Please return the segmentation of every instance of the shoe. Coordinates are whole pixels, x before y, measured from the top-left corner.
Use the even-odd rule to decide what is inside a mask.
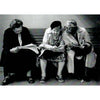
[[[82,78],[81,83],[87,82],[90,82],[92,80],[88,79],[83,79]]]
[[[11,81],[10,77],[8,76],[6,76],[2,82],[2,85],[8,85]]]
[[[42,77],[40,81],[40,83],[45,83],[46,81],[46,77]]]
[[[64,81],[62,77],[63,76],[58,76],[57,74],[56,78],[58,82],[63,83]]]
[[[35,82],[33,78],[32,77],[28,77],[27,81],[29,81],[27,82],[31,84]]]

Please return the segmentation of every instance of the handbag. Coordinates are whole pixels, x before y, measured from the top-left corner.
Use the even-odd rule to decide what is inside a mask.
[[[95,67],[96,63],[97,55],[95,52],[91,51],[86,57],[86,60],[85,65],[87,68],[91,68]]]

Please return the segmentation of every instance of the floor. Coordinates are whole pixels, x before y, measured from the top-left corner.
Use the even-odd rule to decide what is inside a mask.
[[[43,86],[41,85],[45,86],[51,85],[55,85],[59,86],[57,85],[61,86],[59,85],[64,86],[73,85],[77,86],[78,85],[84,86],[85,85],[89,86],[94,85],[100,85],[100,81],[98,82],[97,82],[93,80],[89,82],[85,82],[81,83],[80,80],[74,79],[66,79],[64,83],[60,83],[58,82],[54,79],[51,79],[46,82],[47,83],[41,84],[38,79],[37,81],[36,79],[35,83],[31,84],[30,84],[26,81],[25,80],[21,81],[16,81],[8,85],[10,86],[14,86],[18,85],[16,86],[25,85],[23,86],[27,85],[31,86],[29,85],[34,86]],[[0,67],[0,84],[1,84],[4,77],[3,76],[3,69],[4,68]]]

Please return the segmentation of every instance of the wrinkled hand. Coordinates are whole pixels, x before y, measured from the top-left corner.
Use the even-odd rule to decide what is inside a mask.
[[[18,53],[18,52],[20,49],[19,45],[18,47],[15,47],[11,49],[10,50],[11,53]]]
[[[60,48],[56,46],[53,46],[53,47],[52,51],[57,52],[63,51],[61,50],[60,49]]]
[[[51,46],[53,47],[48,49],[54,51],[59,47],[56,46]]]

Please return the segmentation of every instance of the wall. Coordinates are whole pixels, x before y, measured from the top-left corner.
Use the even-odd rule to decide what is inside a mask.
[[[8,28],[10,23],[12,20],[12,19],[16,19],[14,18],[22,20],[24,22],[24,26],[28,27],[29,28],[46,28],[50,26],[48,25],[50,25],[52,21],[56,20],[60,20],[62,23],[62,25],[64,25],[66,21],[66,20],[71,19],[75,19],[78,23],[79,25],[86,28],[90,28],[94,27],[98,24],[100,24],[97,20],[97,18],[96,20],[97,16],[87,15],[0,15],[0,56],[1,58],[2,45],[4,30]],[[98,21],[100,18],[98,15]],[[93,20],[94,18],[94,22]]]

